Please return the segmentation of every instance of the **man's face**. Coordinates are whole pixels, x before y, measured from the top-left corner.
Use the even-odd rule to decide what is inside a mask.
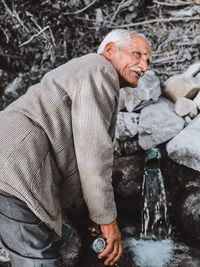
[[[141,36],[134,36],[132,39],[132,43],[125,46],[118,48],[115,43],[110,44],[111,48],[108,52],[109,52],[109,58],[105,51],[104,50],[104,55],[110,62],[116,70],[121,78],[124,80],[127,86],[136,87],[137,87],[138,81],[142,74],[147,70],[150,57],[152,52],[151,48],[145,39]]]

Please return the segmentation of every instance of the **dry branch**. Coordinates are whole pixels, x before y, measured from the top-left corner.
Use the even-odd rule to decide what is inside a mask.
[[[114,28],[128,28],[138,26],[149,24],[156,23],[170,22],[185,21],[187,22],[188,21],[200,20],[200,16],[197,16],[193,17],[186,17],[172,18],[174,17],[157,19],[148,20],[140,22],[128,24],[121,25],[109,26],[108,27],[113,29]]]
[[[193,1],[185,2],[181,2],[171,3],[161,2],[157,0],[153,0],[154,3],[161,5],[169,6],[174,7],[182,6],[194,4],[194,2]]]
[[[87,5],[87,6],[80,10],[78,10],[74,12],[70,12],[66,13],[65,11],[64,15],[76,15],[81,13],[85,11],[92,6],[98,1],[96,0],[94,0],[94,1]]]
[[[14,17],[25,30],[28,34],[29,30],[28,29],[20,18],[16,10],[15,11],[14,7],[12,12],[11,10],[8,6],[4,0],[1,0],[3,5],[4,5],[4,7],[8,14],[12,17]]]
[[[119,4],[113,16],[112,17],[111,22],[110,20],[110,24],[111,26],[117,14],[123,5],[126,0],[122,0]]]
[[[46,27],[36,34],[32,35],[30,39],[23,43],[18,46],[21,47],[31,42],[33,39],[41,34],[46,30],[50,28],[51,27],[47,26]]]
[[[6,38],[6,43],[9,43],[9,36],[8,35],[1,25],[0,24],[1,29],[3,32]]]

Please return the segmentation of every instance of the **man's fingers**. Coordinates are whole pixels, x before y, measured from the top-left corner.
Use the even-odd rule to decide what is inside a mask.
[[[108,264],[112,264],[110,263],[117,261],[115,260],[118,254],[119,248],[119,243],[117,241],[114,243],[113,250],[110,254],[109,254],[107,259],[105,261],[106,266]]]
[[[114,240],[110,241],[107,240],[107,243],[108,241],[106,248],[102,251],[104,252],[100,253],[98,257],[101,258],[105,257],[112,253],[113,249],[114,242],[112,241]]]
[[[115,243],[111,242],[109,243],[106,248],[99,256],[99,258],[102,258],[107,256],[107,258],[104,263],[106,264],[104,265],[112,265],[118,261],[122,253],[122,248],[121,241],[117,240],[117,241],[113,242]]]
[[[120,241],[118,248],[118,252],[116,256],[110,263],[110,265],[112,265],[116,263],[120,258],[122,254],[122,246]]]

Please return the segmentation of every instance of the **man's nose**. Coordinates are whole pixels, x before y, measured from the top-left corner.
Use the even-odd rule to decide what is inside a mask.
[[[146,71],[148,68],[148,63],[147,59],[141,58],[139,64],[138,65],[144,73],[145,71],[146,73]]]

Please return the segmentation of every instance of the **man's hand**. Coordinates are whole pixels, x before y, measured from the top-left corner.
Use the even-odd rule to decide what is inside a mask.
[[[121,234],[120,232],[116,221],[114,221],[110,224],[108,224],[100,225],[100,230],[101,228],[102,235],[106,240],[107,244],[106,247],[102,253],[100,253],[98,257],[100,258],[107,257],[107,258],[104,263],[106,264],[104,265],[112,265],[118,261],[122,253]]]

